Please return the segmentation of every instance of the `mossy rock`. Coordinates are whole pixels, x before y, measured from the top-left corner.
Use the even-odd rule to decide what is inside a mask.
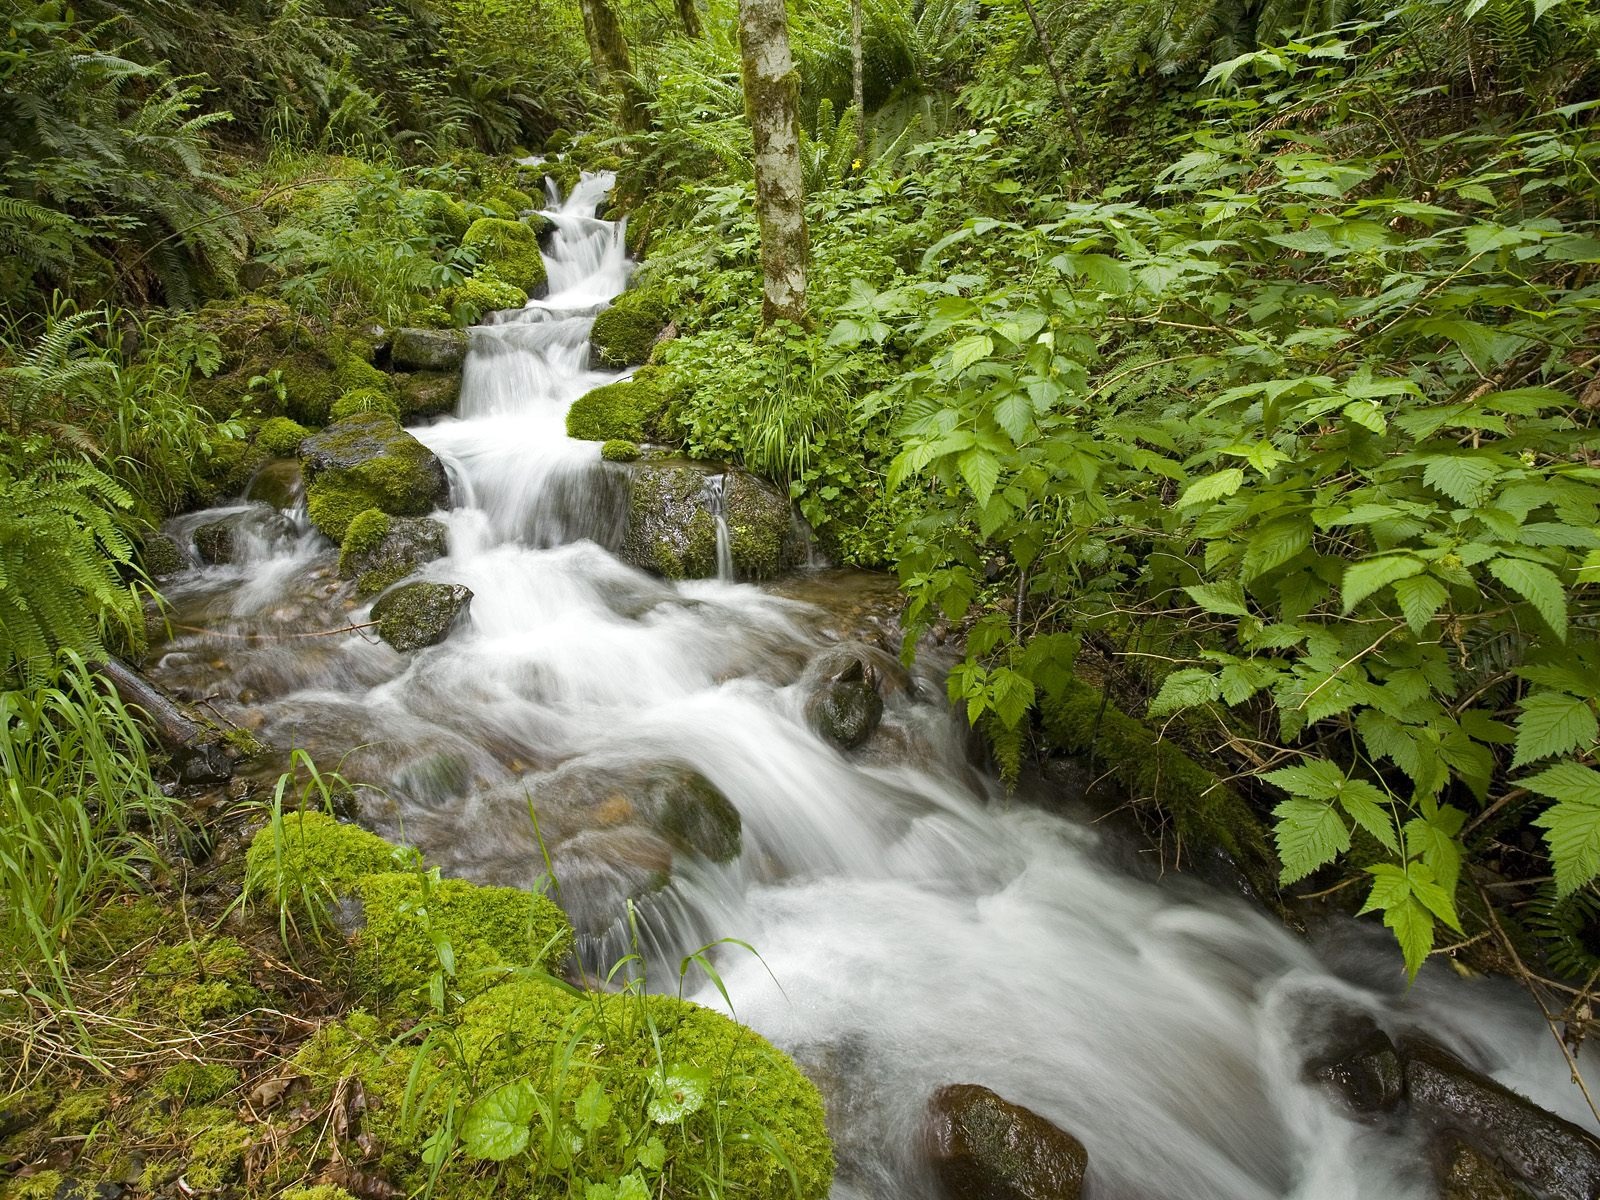
[[[459,241],[470,226],[471,218],[466,209],[460,202],[445,192],[428,189],[416,189],[422,196],[424,204],[424,217],[431,224]]]
[[[463,366],[468,349],[469,337],[464,330],[404,328],[396,331],[391,341],[390,354],[394,366],[400,370],[457,371]]]
[[[476,324],[490,311],[520,309],[528,303],[529,292],[505,280],[492,268],[481,266],[476,272],[461,284],[445,289],[440,295],[440,303],[450,311],[456,321],[462,325]]]
[[[304,440],[299,449],[306,485],[308,512],[312,523],[328,538],[341,543],[352,520],[365,510],[375,508],[395,516],[420,516],[448,502],[449,488],[444,468],[435,455],[385,414],[368,413],[342,421]]]
[[[463,1005],[453,1034],[460,1053],[448,1055],[396,1046],[380,1023],[361,1014],[318,1033],[297,1057],[296,1066],[322,1095],[353,1074],[369,1096],[368,1127],[383,1150],[382,1169],[407,1192],[427,1187],[430,1176],[401,1105],[415,1071],[421,1082],[410,1089],[420,1127],[436,1127],[448,1103],[462,1107],[498,1088],[527,1083],[547,1099],[563,1128],[576,1129],[579,1096],[610,1105],[611,1123],[631,1136],[659,1138],[660,1168],[649,1168],[646,1191],[665,1200],[701,1200],[713,1178],[720,1193],[757,1200],[822,1200],[829,1192],[834,1164],[819,1094],[789,1058],[751,1030],[691,1002],[661,995],[575,993],[540,980],[518,980],[492,988]],[[561,1195],[567,1174],[545,1155],[520,1155],[495,1168],[493,1187],[510,1195]],[[610,1138],[585,1138],[572,1169],[582,1176],[621,1176],[633,1166]],[[446,1195],[474,1194],[491,1179],[486,1167],[459,1156],[450,1159],[437,1183]]]
[[[288,905],[304,911],[309,903],[323,904],[336,897],[351,894],[358,879],[417,863],[416,851],[401,848],[356,825],[341,822],[324,813],[309,811],[284,814],[280,831],[269,825],[256,835],[246,853],[246,892],[276,904]]]
[[[139,543],[139,559],[142,567],[151,579],[159,580],[178,574],[192,566],[189,556],[174,538],[164,533],[156,532],[144,537]]]
[[[611,439],[605,441],[601,448],[601,458],[605,461],[622,463],[635,462],[640,456],[639,446],[634,441],[619,439]]]
[[[460,371],[417,371],[394,375],[394,384],[403,422],[410,423],[433,417],[452,414],[458,406],[462,379]]]
[[[412,574],[424,564],[444,556],[448,547],[447,530],[443,524],[430,518],[391,517],[377,509],[368,509],[353,520],[342,543],[339,570],[341,578],[355,578],[358,597],[373,596]]]
[[[644,460],[630,465],[631,489],[628,524],[619,556],[629,564],[669,579],[705,578],[717,575],[717,530],[709,493],[709,472],[699,465]],[[744,579],[769,579],[799,564],[805,552],[789,502],[745,472],[729,469],[723,476],[723,507],[735,575]]]
[[[666,422],[667,414],[680,389],[674,376],[663,367],[646,367],[628,378],[588,391],[570,406],[566,419],[568,437],[603,442],[620,441],[635,443],[666,440],[668,433]]]
[[[591,332],[591,365],[598,369],[617,369],[644,364],[670,319],[670,313],[663,298],[654,290],[640,289],[625,292],[596,317]]]
[[[275,456],[257,441],[218,435],[207,440],[209,455],[196,465],[196,473],[201,481],[197,498],[203,507],[210,507],[242,496],[257,472]]]
[[[1260,898],[1275,896],[1279,866],[1264,826],[1243,798],[1216,775],[1156,731],[1121,710],[1097,687],[1073,678],[1058,697],[1041,703],[1044,733],[1050,745],[1073,755],[1090,757],[1130,800],[1155,802],[1173,818],[1187,860],[1195,861],[1199,850],[1219,851],[1227,856]]]
[[[497,278],[520,289],[529,296],[541,296],[547,288],[547,273],[540,250],[537,230],[523,222],[500,218],[480,218],[471,225],[462,240],[463,248],[475,252],[480,267],[492,270]]]
[[[258,446],[275,457],[290,457],[295,454],[300,443],[311,432],[305,427],[288,417],[273,417],[263,422],[256,433],[255,441]]]
[[[388,416],[398,422],[402,415],[400,403],[389,391],[370,387],[361,387],[345,393],[330,407],[329,419],[335,423],[368,413],[376,413]]]
[[[383,595],[372,607],[371,614],[378,623],[378,634],[395,649],[406,652],[422,649],[443,642],[470,603],[473,593],[463,585],[420,581],[398,587]]]
[[[367,875],[356,882],[352,892],[361,904],[364,923],[355,937],[355,963],[359,980],[382,994],[397,996],[413,992],[440,968],[438,939],[449,942],[457,986],[470,994],[499,982],[508,970],[524,968],[558,971],[571,953],[575,936],[565,914],[547,897],[513,888],[481,886],[458,878],[427,882],[415,871]]]

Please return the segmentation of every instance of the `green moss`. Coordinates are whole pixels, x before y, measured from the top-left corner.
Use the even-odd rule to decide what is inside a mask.
[[[324,1184],[305,1187],[290,1188],[279,1194],[277,1200],[356,1200],[351,1194],[343,1189],[333,1185]]]
[[[510,888],[479,886],[463,880],[446,879],[431,883],[425,896],[423,879],[414,873],[395,872],[367,876],[357,882],[355,890],[362,902],[366,923],[357,940],[357,967],[362,977],[382,992],[399,994],[414,990],[439,968],[437,938],[450,942],[459,986],[472,993],[497,982],[502,968],[531,967],[554,970],[564,962],[573,945],[573,930],[561,910],[545,896]]]
[[[167,922],[167,916],[152,898],[124,896],[103,905],[87,920],[74,925],[68,943],[69,958],[75,967],[90,968],[101,967],[159,937]]]
[[[309,812],[284,814],[279,831],[270,824],[255,837],[246,853],[246,889],[249,894],[268,897],[273,903],[299,903],[310,894],[331,897],[350,894],[360,877],[390,871],[416,861],[415,851],[402,849],[355,825],[340,822],[325,813]]]
[[[206,1103],[232,1091],[240,1082],[239,1072],[224,1065],[186,1061],[167,1070],[155,1081],[151,1089],[155,1096],[178,1105]]]
[[[1179,837],[1191,848],[1217,847],[1229,856],[1261,896],[1275,895],[1278,865],[1264,826],[1239,794],[1167,739],[1110,703],[1101,689],[1075,679],[1068,683],[1061,697],[1041,705],[1045,735],[1053,746],[1073,754],[1090,756],[1132,799],[1154,801],[1173,817]]]
[[[192,1028],[208,1020],[245,1011],[259,1002],[261,995],[250,983],[251,954],[244,946],[230,937],[210,937],[157,948],[147,957],[144,974],[134,993],[133,1008],[141,1014],[151,1014],[178,1022],[185,1028]]]
[[[601,448],[601,458],[606,461],[625,463],[635,461],[639,458],[639,447],[635,442],[623,439],[611,439],[604,442]]]
[[[664,419],[675,393],[674,380],[664,367],[643,368],[629,378],[594,389],[578,399],[568,411],[566,422],[568,436],[584,440],[604,441],[621,440],[635,443],[661,439],[665,436]]]
[[[417,189],[423,198],[423,211],[425,220],[458,241],[469,228],[471,219],[463,205],[448,194],[437,190]]]
[[[326,424],[331,405],[343,389],[335,377],[335,363],[321,350],[296,354],[277,361],[268,368],[278,370],[285,390],[284,408],[289,416],[309,427],[319,427]]]
[[[370,508],[360,513],[351,521],[341,545],[340,571],[341,577],[347,574],[347,564],[356,556],[374,551],[389,534],[391,527],[390,515],[376,508]]]
[[[664,300],[658,293],[648,289],[623,292],[611,306],[596,317],[590,334],[599,365],[616,368],[641,365],[647,361],[656,342],[669,320],[670,315]]]
[[[488,312],[525,307],[529,297],[527,292],[501,278],[492,268],[480,267],[474,275],[458,286],[446,289],[441,294],[441,302],[449,308],[458,324],[469,325],[478,323]]]
[[[217,435],[208,440],[209,455],[198,465],[197,474],[203,479],[199,498],[207,507],[242,495],[254,474],[274,456],[258,442]]]
[[[68,1181],[60,1171],[47,1169],[27,1177],[9,1182],[0,1193],[4,1200],[55,1200],[56,1195]]]
[[[487,189],[479,196],[479,202],[489,206],[496,206],[508,209],[512,217],[536,207],[533,198],[525,192],[510,185],[501,183]]]
[[[256,435],[256,445],[275,457],[293,457],[299,444],[310,432],[305,427],[288,417],[274,417],[263,422]]]
[[[110,1106],[110,1091],[105,1088],[80,1088],[63,1095],[49,1115],[48,1124],[58,1135],[79,1135],[89,1133],[107,1119]]]
[[[498,278],[519,288],[529,295],[538,295],[547,282],[546,269],[539,249],[537,232],[529,226],[517,221],[498,218],[481,218],[473,223],[462,240],[462,246],[476,254],[479,265],[491,269]]]
[[[393,418],[381,413],[364,413],[347,419],[319,433],[302,445],[301,458],[306,467],[308,513],[313,524],[328,538],[342,542],[352,520],[366,509],[377,508],[394,515],[424,515],[444,499],[446,483],[442,468],[429,450],[399,427]]]
[[[219,1108],[202,1108],[185,1114],[184,1129],[193,1139],[189,1144],[188,1160],[183,1173],[185,1181],[193,1191],[215,1192],[232,1183],[238,1177],[245,1156],[253,1142],[251,1130],[232,1116],[227,1110]]]
[[[331,422],[338,422],[359,414],[374,412],[389,416],[398,422],[401,416],[400,405],[390,392],[370,387],[360,387],[344,394],[332,405],[329,415]]]

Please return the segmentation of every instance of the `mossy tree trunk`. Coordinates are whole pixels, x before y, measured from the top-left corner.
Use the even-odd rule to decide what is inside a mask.
[[[580,0],[584,27],[592,58],[602,89],[616,97],[619,108],[619,119],[624,131],[636,132],[645,126],[645,104],[633,74],[627,41],[615,11],[608,0]]]
[[[764,282],[763,319],[768,324],[781,319],[807,325],[806,292],[809,245],[804,210],[804,185],[799,149],[797,108],[799,84],[790,49],[785,0],[740,0],[739,12],[743,86],[755,147],[755,172]]]
[[[1078,153],[1080,157],[1085,153],[1085,142],[1073,100],[1055,56],[1052,39],[1032,0],[1021,0],[1037,36],[1046,67],[1050,74]]]
[[[864,65],[862,0],[852,0],[851,13],[852,97],[852,103],[857,115],[856,160],[864,165],[866,156],[866,122],[864,104]]]
[[[696,0],[676,0],[677,11],[687,37],[691,39],[700,39],[702,32],[701,24],[696,4]]]

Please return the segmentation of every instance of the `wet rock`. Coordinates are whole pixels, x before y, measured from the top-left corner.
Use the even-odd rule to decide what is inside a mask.
[[[884,704],[878,689],[877,669],[859,659],[852,659],[850,663],[824,682],[806,704],[807,721],[819,735],[841,750],[853,750],[863,745],[878,727],[883,716]]]
[[[436,456],[387,415],[371,412],[355,415],[305,439],[299,451],[306,482],[308,511],[311,521],[325,536],[341,542],[353,518],[371,507],[395,516],[421,516],[448,502],[449,488],[445,469]]]
[[[1422,1040],[1405,1039],[1400,1046],[1406,1088],[1414,1116],[1439,1132],[1451,1134],[1494,1160],[1519,1181],[1555,1200],[1588,1200],[1600,1193],[1600,1140],[1473,1069],[1442,1048]]]
[[[1306,1069],[1307,1076],[1337,1096],[1353,1113],[1366,1114],[1392,1111],[1404,1097],[1404,1071],[1398,1053],[1391,1039],[1368,1018],[1354,1018],[1340,1040],[1347,1047],[1308,1063]]]
[[[1533,1193],[1522,1187],[1491,1160],[1457,1139],[1447,1136],[1434,1146],[1434,1155],[1437,1166],[1441,1200],[1535,1200]]]
[[[418,582],[399,587],[381,597],[372,607],[372,617],[379,621],[378,631],[381,637],[398,651],[413,651],[437,644],[446,638],[454,624],[470,603],[473,593],[464,585],[427,582]]]
[[[357,595],[364,597],[375,595],[415,572],[424,564],[444,556],[447,551],[447,529],[441,522],[430,518],[406,517],[386,517],[384,531],[374,544],[353,546],[349,537],[339,563],[340,577],[355,580]]]
[[[657,828],[679,847],[718,862],[728,862],[740,855],[742,823],[738,810],[716,786],[698,772],[678,768],[646,784],[640,791],[640,798],[636,803],[654,818]]]
[[[717,527],[710,486],[711,469],[705,465],[644,460],[626,465],[632,482],[627,526],[619,556],[629,564],[669,579],[708,578],[717,574]],[[729,469],[723,476],[722,504],[735,576],[744,579],[768,579],[798,564],[804,555],[789,501],[745,472]]]
[[[172,537],[163,533],[155,533],[144,539],[141,545],[141,562],[148,575],[153,579],[163,579],[180,573],[193,565],[185,549]]]
[[[302,497],[303,491],[300,465],[295,458],[284,458],[269,462],[260,468],[251,479],[243,497],[246,501],[265,504],[274,509],[284,511],[295,509]]]
[[[927,1149],[944,1195],[950,1200],[1080,1200],[1089,1156],[1079,1140],[1026,1108],[1008,1102],[987,1088],[963,1083],[942,1088],[931,1099],[927,1129]]]
[[[244,512],[238,513],[198,526],[193,533],[195,548],[201,561],[210,565],[230,564],[238,561],[243,554],[245,546],[253,539],[264,544],[294,536],[293,526],[282,514],[266,505],[257,505]]]
[[[468,347],[468,333],[464,330],[403,328],[395,331],[392,338],[390,351],[393,364],[401,370],[448,371],[459,370],[464,362]]]
[[[458,406],[462,378],[459,370],[451,371],[420,370],[407,374],[397,374],[393,380],[403,420],[410,421],[451,414]]]

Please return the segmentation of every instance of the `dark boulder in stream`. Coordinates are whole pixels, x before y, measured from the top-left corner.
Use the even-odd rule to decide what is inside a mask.
[[[1080,1200],[1089,1156],[1080,1141],[1030,1110],[1010,1102],[983,1086],[965,1084],[942,1087],[931,1100],[927,1130],[927,1149],[946,1200]]]
[[[1455,1138],[1447,1137],[1433,1147],[1440,1187],[1441,1200],[1536,1200],[1534,1194],[1514,1181],[1492,1160]]]
[[[447,551],[447,530],[441,522],[430,518],[390,517],[375,511],[371,519],[364,515],[353,524],[340,557],[339,573],[342,578],[354,578],[358,596],[373,596],[418,570],[421,566],[444,556]],[[367,536],[358,538],[355,531],[363,526]]]
[[[431,582],[417,582],[396,588],[383,596],[372,606],[371,615],[378,623],[378,634],[394,648],[403,652],[421,649],[442,642],[472,599],[472,591],[463,585]]]
[[[726,523],[732,568],[736,579],[767,580],[803,561],[804,551],[789,501],[750,474],[731,468],[720,474],[703,464],[645,459],[626,465],[632,479],[627,528],[619,556],[631,565],[669,579],[709,578],[718,575],[718,509]]]
[[[846,751],[859,748],[869,739],[882,720],[884,703],[878,689],[878,675],[873,666],[853,658],[850,663],[829,679],[811,696],[806,707],[806,716],[813,729],[835,747]]]
[[[1306,1075],[1338,1097],[1349,1110],[1360,1115],[1393,1111],[1404,1098],[1405,1086],[1403,1067],[1397,1050],[1390,1038],[1367,1017],[1354,1020],[1343,1041],[1348,1048],[1337,1050],[1307,1064]]]
[[[1472,1068],[1442,1048],[1423,1040],[1405,1039],[1400,1045],[1406,1087],[1414,1117],[1440,1132],[1452,1134],[1505,1167],[1514,1177],[1554,1200],[1591,1200],[1600,1193],[1600,1140]]]
[[[467,331],[459,329],[435,329],[403,328],[395,331],[391,344],[391,358],[394,365],[401,370],[447,371],[460,369],[466,357],[469,341]]]
[[[201,561],[211,565],[233,564],[246,557],[246,548],[253,540],[264,548],[274,542],[294,537],[294,526],[282,513],[265,503],[196,527],[193,534],[195,549]]]

